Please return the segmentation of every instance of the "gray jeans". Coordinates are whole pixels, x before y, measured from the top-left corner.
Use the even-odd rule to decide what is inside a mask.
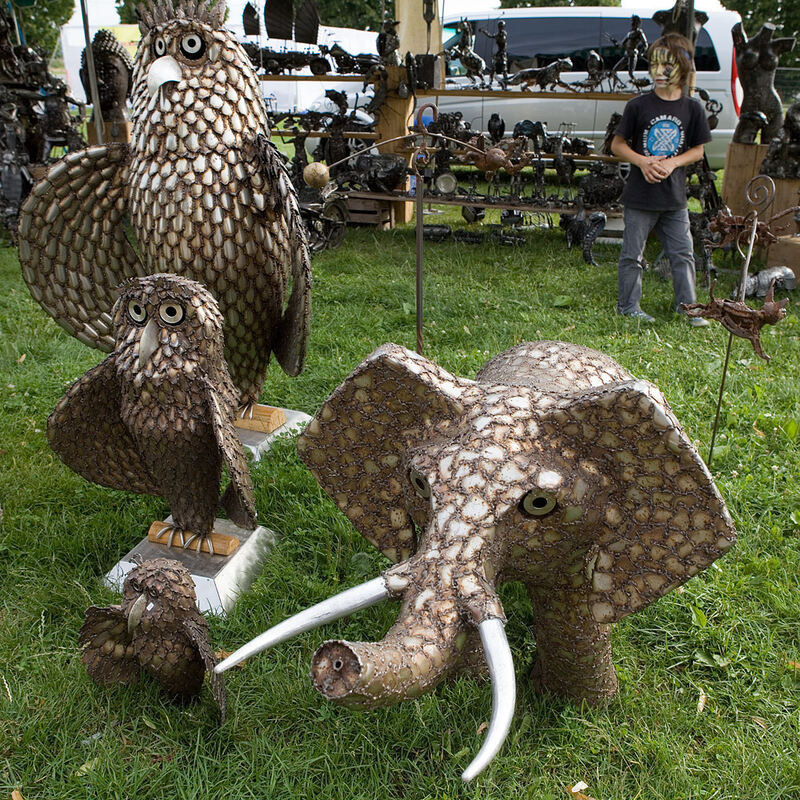
[[[696,301],[695,284],[695,265],[693,253],[693,244],[689,224],[688,209],[665,211],[651,211],[626,207],[623,214],[624,222],[623,242],[618,267],[618,291],[617,312],[629,314],[640,310],[639,304],[642,294],[642,269],[641,262],[647,238],[651,231],[655,231],[670,262],[675,300],[675,308],[679,311],[681,303],[692,303]]]

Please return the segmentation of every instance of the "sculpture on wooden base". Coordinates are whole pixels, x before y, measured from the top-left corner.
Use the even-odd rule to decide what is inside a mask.
[[[85,478],[108,487],[165,497],[175,522],[161,531],[170,545],[175,537],[187,548],[195,541],[198,552],[204,544],[213,553],[211,536],[218,506],[222,505],[233,522],[246,530],[256,527],[253,488],[242,446],[233,426],[237,405],[237,394],[223,358],[222,318],[212,295],[198,283],[173,275],[156,275],[131,281],[124,289],[113,311],[117,346],[108,357],[73,384],[48,419],[47,435],[50,445],[65,464]],[[221,499],[219,492],[223,464],[232,478]]]
[[[488,361],[473,381],[456,377],[422,357],[394,344],[376,350],[336,389],[298,440],[298,452],[319,482],[364,537],[395,563],[380,576],[310,608],[254,639],[219,665],[220,671],[297,633],[391,597],[402,601],[399,618],[381,642],[332,641],[322,644],[312,659],[312,682],[326,698],[354,707],[386,706],[429,691],[460,666],[472,669],[485,659],[493,685],[494,712],[480,752],[463,776],[467,781],[483,769],[499,750],[511,724],[515,702],[514,665],[504,630],[505,614],[495,586],[507,580],[524,582],[532,601],[537,660],[530,677],[537,689],[592,704],[609,700],[618,690],[609,639],[609,624],[648,605],[705,568],[730,548],[735,538],[733,523],[704,463],[656,386],[633,378],[610,357],[581,346],[557,342],[523,343]]]

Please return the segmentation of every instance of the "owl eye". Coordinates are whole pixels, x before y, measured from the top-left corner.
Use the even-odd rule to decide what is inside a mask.
[[[153,51],[157,58],[165,55],[167,50],[166,42],[163,37],[156,37],[153,43]]]
[[[180,323],[183,320],[185,313],[184,309],[182,305],[173,301],[164,301],[159,307],[159,315],[164,322],[168,324],[173,325]]]
[[[556,498],[550,493],[535,489],[525,494],[520,502],[520,510],[528,516],[539,517],[549,514],[556,507]]]
[[[134,578],[130,580],[130,585],[134,592],[139,592],[141,588],[140,584],[138,580]]]
[[[197,59],[201,57],[205,51],[205,43],[202,37],[196,33],[191,33],[182,37],[180,44],[181,53],[187,58],[192,59]]]
[[[409,479],[413,488],[417,495],[423,499],[429,499],[431,496],[431,487],[426,477],[419,471],[413,468],[409,469]]]
[[[147,316],[146,311],[142,303],[137,300],[130,300],[127,308],[129,316],[133,322],[139,324],[144,322]]]
[[[159,593],[158,592],[154,587],[148,587],[147,589],[147,593],[152,599],[156,599],[157,598]]]

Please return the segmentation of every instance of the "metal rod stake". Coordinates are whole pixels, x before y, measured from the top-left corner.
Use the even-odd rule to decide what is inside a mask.
[[[104,144],[103,129],[103,119],[100,104],[96,73],[86,5],[86,0],[81,0],[81,10],[85,41],[86,45],[86,59],[89,78],[91,98],[93,107],[93,116],[97,139],[98,144]]]

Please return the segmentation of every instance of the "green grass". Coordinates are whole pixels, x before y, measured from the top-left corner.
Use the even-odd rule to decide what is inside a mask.
[[[384,798],[562,798],[567,785],[584,780],[597,800],[742,798],[770,800],[800,797],[800,490],[800,358],[798,296],[792,296],[787,320],[763,333],[768,365],[742,340],[735,341],[712,472],[740,530],[734,550],[684,587],[615,626],[612,639],[621,695],[606,708],[592,709],[534,695],[525,678],[535,650],[526,598],[517,585],[501,587],[518,676],[518,709],[509,738],[490,768],[468,787],[458,777],[482,744],[479,728],[491,713],[489,684],[461,676],[421,699],[374,712],[352,712],[326,703],[311,687],[307,672],[312,652],[324,638],[378,639],[398,611],[392,603],[299,637],[229,673],[229,721],[220,729],[209,692],[193,707],[172,706],[150,682],[104,690],[87,677],[75,644],[86,606],[116,600],[100,578],[166,508],[162,500],[106,490],[74,476],[49,451],[44,434],[46,417],[70,382],[103,357],[64,334],[27,294],[13,248],[0,249],[0,431],[0,500],[4,509],[0,543],[0,797],[19,787],[27,800],[103,798],[307,798],[341,800]],[[693,330],[671,313],[671,286],[651,273],[645,275],[643,307],[659,320],[645,328],[615,315],[616,249],[598,245],[599,268],[587,267],[556,230],[538,232],[523,249],[431,243],[425,246],[425,354],[454,373],[471,378],[486,359],[516,342],[541,338],[575,341],[609,353],[635,375],[659,384],[692,439],[706,456],[726,337],[721,327]],[[253,467],[260,520],[281,536],[264,572],[228,618],[210,621],[214,647],[232,650],[283,617],[378,573],[386,563],[350,526],[300,463],[289,438]],[[311,412],[369,352],[388,340],[414,348],[414,237],[411,225],[391,232],[349,230],[343,247],[315,258],[314,327],[304,374],[291,380],[273,365],[263,399]]]

